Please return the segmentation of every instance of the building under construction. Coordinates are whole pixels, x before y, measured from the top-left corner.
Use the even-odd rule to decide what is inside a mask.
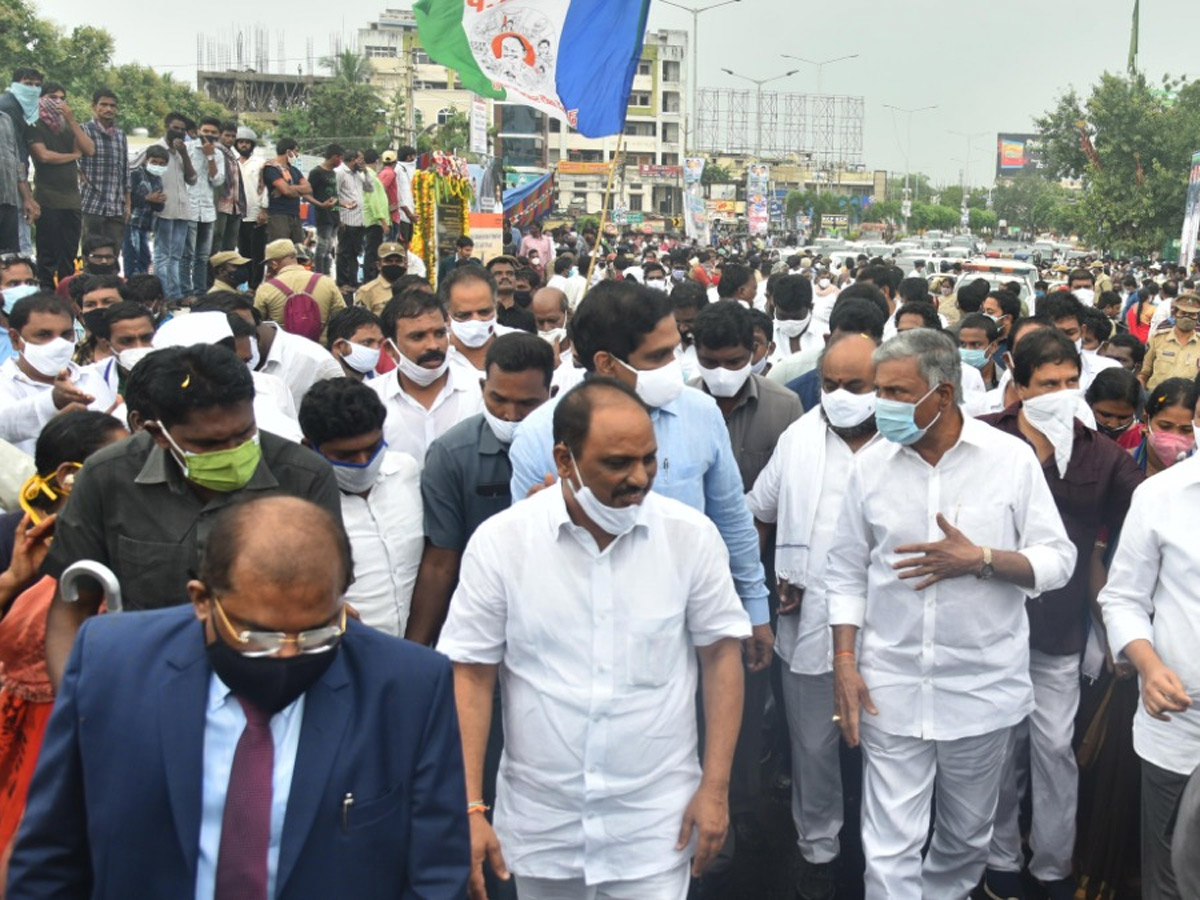
[[[235,114],[250,113],[270,119],[285,109],[306,106],[312,87],[332,79],[314,74],[318,61],[314,54],[312,41],[308,39],[305,54],[297,57],[288,57],[283,31],[278,31],[273,47],[270,32],[261,25],[248,30],[237,29],[214,36],[197,36],[197,89],[207,97],[220,103]],[[338,48],[331,48],[331,55],[335,55]]]

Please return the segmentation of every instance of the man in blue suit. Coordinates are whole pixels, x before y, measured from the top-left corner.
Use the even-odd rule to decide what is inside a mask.
[[[466,892],[470,856],[462,755],[449,662],[431,651],[347,620],[343,597],[351,575],[350,549],[343,532],[327,512],[305,500],[277,495],[228,508],[213,525],[198,578],[188,583],[193,606],[92,618],[78,633],[46,735],[10,867],[9,898],[278,898],[461,898]]]

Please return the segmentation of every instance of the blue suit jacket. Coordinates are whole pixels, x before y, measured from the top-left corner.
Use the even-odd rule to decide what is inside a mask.
[[[10,866],[8,898],[188,898],[194,896],[201,815],[203,737],[210,672],[201,627],[190,607],[95,617],[79,631],[46,733]],[[326,673],[307,693],[295,769],[283,827],[276,896],[280,898],[460,898],[465,896],[470,857],[463,765],[450,662],[429,649],[382,634],[351,620],[337,657]],[[343,799],[348,792],[356,799],[343,821]]]
[[[813,369],[787,383],[786,387],[791,390],[799,396],[804,411],[808,411],[820,404],[821,382],[820,369]]]

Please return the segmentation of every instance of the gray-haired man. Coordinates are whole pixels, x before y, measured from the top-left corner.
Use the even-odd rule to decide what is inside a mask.
[[[1034,453],[1023,442],[961,414],[961,365],[955,343],[941,332],[915,328],[888,341],[875,352],[876,424],[885,441],[863,449],[854,459],[825,580],[834,642],[835,715],[849,744],[863,743],[863,832],[867,898],[963,898],[976,886],[985,865],[1010,729],[1032,709],[1025,599],[1065,585],[1077,559]],[[938,798],[934,836],[924,863],[922,858],[935,786]]]

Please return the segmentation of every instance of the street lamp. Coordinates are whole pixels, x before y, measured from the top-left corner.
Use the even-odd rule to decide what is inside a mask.
[[[692,148],[686,148],[689,141],[685,140],[685,149],[695,149],[697,127],[695,128],[696,118],[698,111],[697,101],[698,79],[697,69],[698,53],[698,19],[701,14],[725,6],[740,2],[742,0],[725,0],[702,7],[693,7],[684,5],[673,0],[661,0],[662,3],[690,13],[692,17],[692,27],[690,52],[691,58],[691,96],[687,118],[687,136],[692,144]]]
[[[852,54],[820,61],[815,61],[789,54],[780,54],[784,58],[799,61],[817,67],[817,95],[822,95],[822,78],[823,68],[827,65],[846,60],[858,58],[859,54]]]
[[[727,68],[722,68],[723,72],[731,76],[750,82],[756,86],[756,122],[755,155],[756,159],[761,157],[762,127],[762,89],[765,84],[795,75],[800,70],[793,70],[765,79],[754,79],[735,72]]]
[[[966,190],[969,186],[970,178],[970,166],[972,155],[972,142],[977,138],[987,136],[991,132],[984,132],[968,133],[952,130],[947,130],[947,133],[957,136],[962,137],[966,140],[966,152],[964,182],[963,184],[964,192],[964,199]]]
[[[937,109],[937,105],[932,105],[915,108],[906,108],[888,104],[883,104],[884,108],[907,114],[907,140],[906,165],[904,209],[905,231],[908,232],[908,222],[911,212],[911,191],[910,186],[911,166],[912,116],[916,113]]]

